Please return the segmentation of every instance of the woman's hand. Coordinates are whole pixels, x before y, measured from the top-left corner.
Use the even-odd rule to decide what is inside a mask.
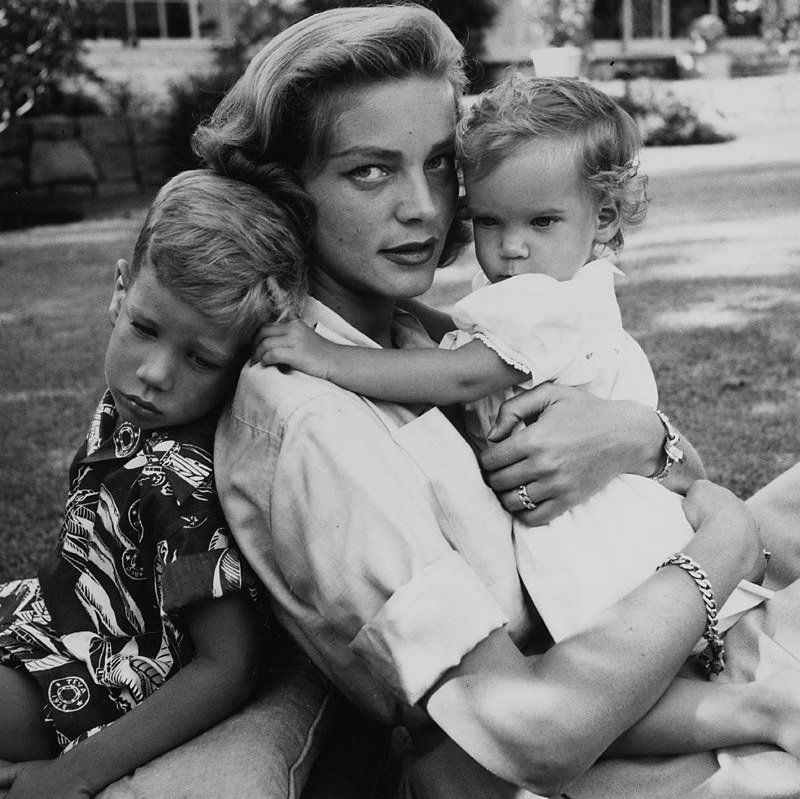
[[[507,400],[502,406],[490,438],[494,442],[481,453],[480,459],[488,483],[497,493],[504,507],[530,526],[544,524],[586,499],[622,473],[649,475],[658,470],[663,452],[664,430],[658,418],[651,410],[636,402],[603,400],[583,390],[548,383]],[[528,495],[537,506],[535,510],[525,510],[518,490],[524,484]]]
[[[7,799],[41,799],[45,797],[58,797],[58,799],[90,799],[93,795],[87,787],[71,779],[60,766],[60,760],[50,760],[30,761],[0,766],[0,790]],[[7,792],[1,790],[7,788]]]

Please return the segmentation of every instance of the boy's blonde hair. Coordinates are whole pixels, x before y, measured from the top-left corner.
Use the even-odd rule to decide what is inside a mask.
[[[555,142],[577,157],[582,180],[599,199],[615,201],[620,211],[621,228],[607,245],[617,252],[624,244],[622,226],[643,221],[647,208],[646,177],[638,174],[638,155],[642,141],[636,123],[611,97],[579,79],[528,77],[516,74],[481,96],[466,118],[459,124],[457,144],[463,168],[479,179],[514,152],[517,147],[537,138]]]
[[[193,148],[205,165],[220,173],[257,183],[260,169],[275,162],[307,175],[324,157],[336,120],[337,101],[341,90],[412,77],[446,78],[454,88],[454,104],[459,100],[466,82],[463,67],[463,48],[445,23],[434,13],[416,4],[331,9],[299,21],[268,42],[253,58],[239,81],[231,88],[208,121],[200,125],[193,136]],[[465,237],[459,222],[455,221],[441,260],[445,263]]]
[[[131,279],[135,280],[144,263],[151,264],[158,281],[183,301],[216,323],[232,327],[246,346],[259,324],[272,322],[300,311],[306,290],[306,247],[311,211],[308,201],[292,178],[274,169],[270,181],[264,174],[262,188],[221,176],[209,170],[193,170],[180,173],[161,188],[151,206],[137,240],[131,266]]]

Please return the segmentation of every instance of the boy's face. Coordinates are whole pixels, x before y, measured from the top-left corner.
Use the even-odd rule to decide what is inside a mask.
[[[518,274],[542,273],[559,280],[569,280],[592,256],[593,244],[610,241],[619,226],[616,206],[601,204],[580,178],[576,156],[563,143],[546,140],[534,140],[518,146],[494,168],[477,180],[468,171],[465,177],[468,208],[473,219],[476,254],[482,269],[492,283]]]
[[[177,297],[168,289],[159,283],[149,262],[144,264],[134,281],[130,280],[128,263],[119,261],[110,311],[114,326],[106,352],[105,373],[107,385],[112,393],[121,419],[145,429],[182,424],[199,418],[220,403],[231,389],[241,363],[237,337],[229,330],[217,325]]]

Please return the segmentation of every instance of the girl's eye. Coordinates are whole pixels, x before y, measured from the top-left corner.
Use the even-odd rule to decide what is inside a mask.
[[[366,165],[353,168],[348,174],[356,180],[363,182],[376,182],[387,175],[388,171],[385,167],[376,165]]]
[[[539,216],[541,217],[536,217],[531,220],[531,225],[535,227],[544,228],[549,227],[556,221],[554,217],[550,216]]]
[[[491,227],[497,225],[497,221],[491,217],[483,216],[473,216],[472,220],[474,226],[479,227]]]

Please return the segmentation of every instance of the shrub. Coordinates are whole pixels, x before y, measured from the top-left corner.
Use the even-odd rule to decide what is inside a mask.
[[[91,76],[91,72],[82,62],[81,36],[89,16],[99,10],[100,0],[4,0],[0,12],[0,131],[4,130],[13,119],[29,112],[38,104],[57,101],[62,81],[66,78],[82,74]]]
[[[645,81],[634,83],[627,83],[624,95],[617,98],[618,102],[636,121],[639,126],[644,145],[663,146],[718,143],[736,138],[725,126],[724,120],[720,114],[712,118],[702,114],[689,103],[678,98],[670,91],[654,92]]]
[[[226,92],[233,84],[240,73],[222,66],[215,71],[207,74],[189,76],[182,81],[171,84],[169,91],[169,108],[166,114],[165,129],[174,151],[174,173],[187,169],[196,168],[199,163],[191,148],[191,137],[199,122],[210,116]]]

